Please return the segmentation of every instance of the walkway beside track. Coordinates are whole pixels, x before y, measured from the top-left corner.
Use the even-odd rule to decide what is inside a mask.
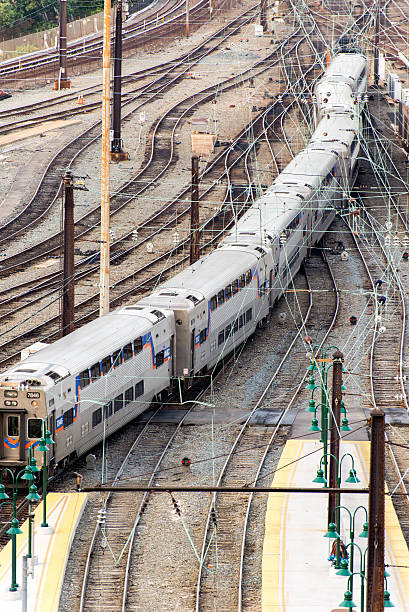
[[[83,493],[47,493],[47,521],[52,530],[41,528],[42,516],[42,503],[35,509],[34,530],[34,553],[37,558],[37,562],[34,567],[34,576],[28,576],[27,582],[28,592],[27,612],[58,612],[59,601],[67,559],[75,532],[86,503],[87,495]],[[0,609],[9,612],[20,612],[22,608],[21,592],[22,578],[22,557],[27,553],[28,537],[28,519],[21,528],[24,533],[17,536],[17,581],[20,587],[14,596],[9,590],[11,582],[11,560],[12,546],[10,541],[0,553]]]
[[[344,599],[348,578],[336,575],[328,559],[333,541],[323,537],[327,530],[327,495],[295,493],[269,494],[265,528],[262,573],[262,612],[327,612],[340,609],[339,605]],[[405,567],[386,567],[390,575],[387,580],[387,586],[395,612],[409,612],[409,553],[391,500],[387,497],[385,507],[386,536],[385,540],[386,564]],[[298,487],[324,486],[312,482],[316,475],[322,453],[322,444],[318,441],[293,440],[287,441],[271,486]],[[345,452],[353,455],[360,487],[368,485],[370,458],[370,442],[341,442],[340,458]],[[369,496],[362,494],[342,494],[340,503],[353,512],[357,506],[363,505],[367,508]],[[367,540],[359,536],[365,519],[364,510],[358,510],[355,522],[355,541],[365,552]],[[341,510],[341,538],[346,545],[349,541],[349,518],[346,510]],[[342,486],[354,488],[354,484],[345,483],[351,464],[350,459],[346,456],[342,463]],[[360,610],[360,577],[355,574],[353,600],[357,606],[354,610]],[[358,571],[360,552],[355,547],[354,560],[354,571]]]

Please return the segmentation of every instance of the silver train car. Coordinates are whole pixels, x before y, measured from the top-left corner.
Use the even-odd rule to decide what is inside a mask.
[[[24,465],[31,447],[38,462],[42,464],[43,454],[36,450],[40,437],[47,428],[56,442],[46,457],[52,467],[63,466],[70,460],[87,452],[106,436],[121,428],[155,402],[165,400],[175,384],[179,387],[189,386],[195,378],[212,369],[219,360],[244,342],[268,317],[271,310],[298,270],[309,249],[320,240],[353,186],[358,169],[361,104],[353,103],[367,89],[367,65],[363,55],[347,53],[336,57],[317,86],[317,125],[310,141],[226,235],[217,249],[160,286],[151,294],[138,302],[97,319],[25,359],[0,375],[0,467]],[[330,90],[329,103],[321,96]]]

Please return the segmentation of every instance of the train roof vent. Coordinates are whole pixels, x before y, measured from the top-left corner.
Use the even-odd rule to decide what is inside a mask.
[[[311,189],[313,189],[313,186],[307,183],[304,183],[305,186]]]
[[[256,232],[239,232],[243,235],[256,235]]]
[[[165,315],[160,311],[155,309],[151,311],[151,314],[155,315],[157,317],[158,321],[164,319],[165,317]]]
[[[126,306],[124,310],[143,310],[146,308],[143,306],[128,306],[127,308]]]
[[[199,303],[199,299],[192,295],[189,295],[185,298],[193,302],[195,305]]]
[[[297,193],[296,196],[297,196],[301,199],[304,200],[305,198],[305,196],[299,193]]]
[[[159,295],[161,296],[165,296],[174,297],[178,295],[178,293],[176,292],[160,292]]]
[[[254,250],[255,250],[261,253],[261,254],[265,254],[264,248],[263,250],[262,248],[257,246]]]
[[[20,373],[33,373],[37,372],[37,369],[18,369],[14,371]]]
[[[55,382],[57,382],[63,378],[61,375],[56,372],[51,370],[51,371],[46,372],[45,376],[49,377]]]

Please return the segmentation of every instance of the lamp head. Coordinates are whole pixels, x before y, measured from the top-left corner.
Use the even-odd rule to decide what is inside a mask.
[[[344,599],[339,605],[339,607],[352,608],[356,607],[356,605],[352,600],[352,594],[350,591],[346,591],[344,594]]]
[[[345,482],[352,483],[358,483],[360,482],[356,475],[356,471],[353,467],[349,472],[349,476],[345,481]]]
[[[312,375],[309,379],[307,386],[305,388],[309,390],[314,390],[316,388],[315,381],[313,376]]]
[[[306,411],[311,412],[315,412],[316,407],[315,403],[316,402],[312,399],[309,400],[309,405]]]
[[[47,452],[49,449],[45,442],[45,439],[43,438],[42,437],[39,441],[39,446],[38,444],[37,450],[41,452]]]
[[[336,532],[336,527],[335,523],[329,523],[327,532],[323,537],[334,539],[336,539],[340,537],[337,531]]]
[[[25,499],[31,502],[38,501],[42,498],[37,494],[37,488],[35,484],[31,484],[29,490],[30,491],[28,495],[27,495]]]
[[[35,460],[35,457],[31,457],[30,462],[30,467],[31,471],[33,474],[37,472],[41,471],[39,467],[38,469],[36,458]]]
[[[318,420],[319,419],[315,418],[313,420],[312,418],[312,423],[310,427],[309,426],[308,431],[316,432],[320,432],[321,430],[321,429],[318,424]]]
[[[310,360],[310,363],[307,369],[311,374],[312,375],[314,371],[318,371],[316,370],[318,369],[315,362],[316,361]]]
[[[342,424],[340,428],[341,431],[351,431],[351,429],[349,425],[348,419],[345,416],[342,420]]]
[[[359,537],[366,538],[368,538],[368,524],[366,521],[363,525],[362,531],[360,535],[359,533]]]
[[[45,442],[46,444],[51,445],[55,444],[54,440],[51,438],[51,434],[50,431],[47,430],[45,434]]]
[[[341,569],[336,572],[336,575],[339,575],[348,577],[352,575],[349,569],[348,568],[348,560],[346,559],[341,559],[340,563],[341,567]]]
[[[384,608],[391,607],[395,607],[395,606],[390,600],[390,595],[389,591],[385,590],[384,593]]]
[[[6,533],[9,535],[16,535],[21,534],[23,533],[21,529],[20,530],[18,520],[17,518],[13,518],[11,522],[11,526],[7,531]]]
[[[9,497],[5,491],[5,486],[2,484],[0,484],[0,500],[4,500],[9,499]]]
[[[317,470],[317,474],[316,478],[313,479],[313,482],[324,484],[328,483],[327,482],[327,480],[325,479],[323,470],[321,468]]]
[[[22,480],[32,481],[34,478],[33,473],[31,467],[31,465],[27,465],[21,477]]]

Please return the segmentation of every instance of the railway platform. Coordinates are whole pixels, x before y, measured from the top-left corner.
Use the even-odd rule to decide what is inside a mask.
[[[66,564],[74,535],[86,503],[87,497],[86,493],[47,493],[47,521],[50,528],[42,528],[42,501],[35,510],[34,525],[34,555],[36,561],[33,574],[27,577],[27,612],[57,612]],[[0,609],[9,612],[22,611],[22,584],[23,556],[27,554],[29,528],[28,520],[20,527],[24,533],[17,535],[17,582],[19,586],[17,592],[10,592],[12,572],[11,568],[12,560],[12,545],[10,541],[0,553]],[[32,568],[28,559],[28,570]]]
[[[275,493],[269,495],[266,518],[262,568],[262,612],[301,612],[307,610],[317,612],[341,611],[347,607],[339,607],[348,588],[348,577],[337,575],[329,559],[334,540],[324,537],[327,531],[327,495],[296,493]],[[391,499],[387,497],[385,507],[385,548],[387,569],[387,589],[396,612],[409,612],[409,553]],[[322,444],[317,440],[311,441],[292,439],[287,442],[274,475],[272,486],[293,487],[312,487],[322,456]],[[348,453],[352,455],[360,487],[368,485],[370,448],[369,441],[341,442],[340,457]],[[354,541],[365,555],[367,540],[361,536],[365,519],[365,510],[359,508],[355,514],[354,529]],[[360,506],[368,507],[368,495],[350,494],[342,494],[340,506],[345,506],[354,516],[354,510]],[[350,518],[347,510],[341,509],[341,538],[346,546],[350,541]],[[353,593],[354,610],[361,611],[361,577],[354,574]],[[342,480],[340,486],[353,488],[355,484],[346,482],[351,466],[350,456],[341,461]],[[359,572],[360,551],[354,546],[354,572]],[[314,485],[322,488],[322,483]]]

